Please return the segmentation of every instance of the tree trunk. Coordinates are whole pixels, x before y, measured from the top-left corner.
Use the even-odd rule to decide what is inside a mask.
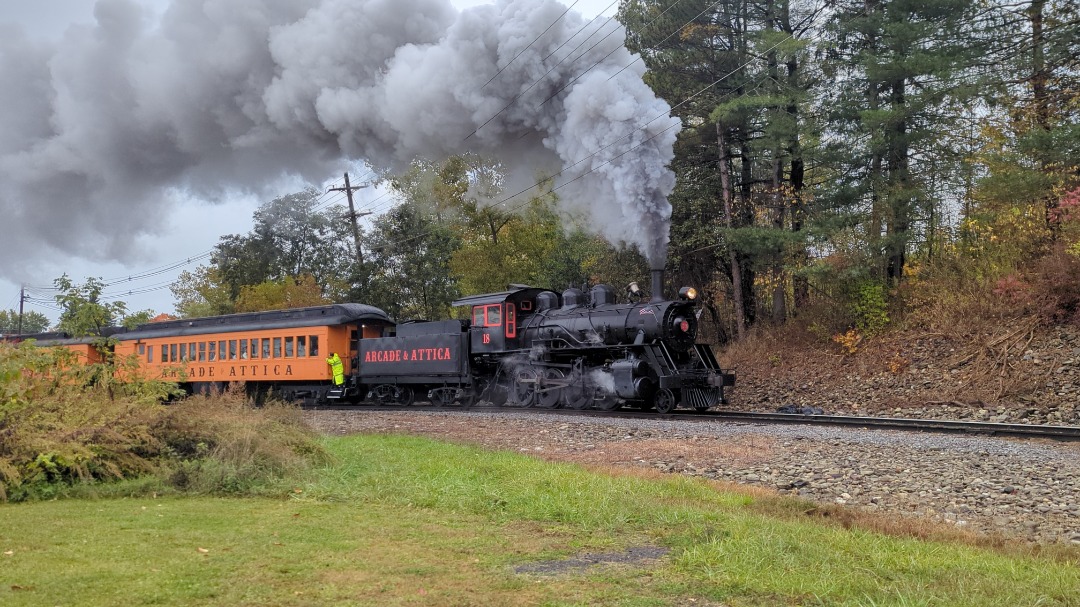
[[[799,108],[796,102],[790,102],[786,109],[794,128],[788,152],[790,156],[790,172],[789,179],[793,200],[791,215],[791,230],[796,233],[802,232],[806,211],[803,193],[805,185],[805,167],[800,138]],[[805,276],[797,273],[792,278],[793,288],[794,314],[809,306],[809,282]],[[793,54],[786,61],[787,73],[787,86],[790,91],[799,90],[799,64],[797,55]],[[782,0],[780,7],[780,29],[794,39],[795,34],[790,17],[790,0]],[[809,264],[809,254],[804,245],[800,245],[800,249],[797,254],[797,262],[804,266]]]
[[[1028,10],[1028,15],[1031,27],[1032,71],[1030,77],[1035,125],[1043,131],[1049,131],[1051,127],[1051,112],[1049,96],[1047,91],[1048,75],[1045,57],[1045,45],[1044,20],[1045,0],[1032,0]],[[1058,205],[1057,196],[1045,196],[1044,209],[1044,222],[1052,240],[1056,240],[1058,236],[1058,227],[1053,220],[1054,211]],[[1042,172],[1049,173],[1053,171],[1042,152],[1039,148],[1035,153],[1035,158]]]
[[[888,163],[888,194],[890,201],[890,211],[888,227],[888,246],[887,277],[891,284],[898,284],[902,278],[906,260],[906,249],[908,244],[912,205],[911,201],[909,171],[909,147],[907,141],[907,122],[904,117],[893,121],[886,136],[889,142]],[[901,79],[893,82],[890,100],[891,111],[902,116],[906,110],[905,81]]]
[[[719,169],[721,180],[721,194],[724,212],[725,224],[730,232],[734,227],[732,199],[733,195],[730,171],[730,151],[726,140],[724,124],[718,120],[716,127],[719,152]],[[728,246],[731,273],[733,304],[735,316],[736,332],[736,338],[740,341],[745,339],[746,333],[742,288],[742,274],[737,252],[729,239]]]
[[[779,231],[785,230],[785,211],[786,203],[782,185],[784,166],[783,160],[784,148],[778,136],[772,152],[771,183],[771,198],[773,228]],[[772,320],[774,324],[780,324],[786,321],[787,316],[786,295],[786,276],[784,255],[781,251],[773,265]],[[779,64],[775,48],[769,50],[767,56],[768,73],[775,93],[778,97],[783,93],[779,76]],[[766,4],[765,17],[765,28],[767,32],[774,32],[776,20],[774,0],[768,0]],[[780,122],[779,117],[785,110],[778,105],[769,110],[775,122]]]

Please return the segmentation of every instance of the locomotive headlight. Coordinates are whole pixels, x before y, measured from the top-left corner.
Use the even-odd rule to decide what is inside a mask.
[[[682,287],[679,292],[679,298],[692,301],[697,299],[698,293],[696,289],[692,287]]]

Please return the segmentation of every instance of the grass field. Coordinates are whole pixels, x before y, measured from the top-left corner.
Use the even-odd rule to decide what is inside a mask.
[[[588,605],[654,606],[671,605],[1080,605],[1080,567],[1066,559],[885,536],[789,516],[771,516],[749,496],[720,492],[706,482],[678,477],[655,479],[590,472],[578,467],[403,436],[360,436],[326,440],[334,461],[282,498],[146,497],[86,499],[0,505],[0,605]],[[654,549],[650,558],[583,567],[582,554],[631,554],[641,548]]]

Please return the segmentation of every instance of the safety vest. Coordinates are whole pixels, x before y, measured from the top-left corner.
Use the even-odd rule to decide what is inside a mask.
[[[343,363],[337,353],[333,353],[332,356],[326,359],[327,363],[330,365],[333,375],[333,381],[334,385],[339,386],[344,384],[344,372]]]

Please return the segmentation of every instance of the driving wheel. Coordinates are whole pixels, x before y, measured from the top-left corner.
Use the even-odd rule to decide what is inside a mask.
[[[536,392],[536,398],[537,406],[547,408],[553,408],[558,406],[562,395],[565,376],[562,370],[555,368],[550,368],[543,371],[543,375],[544,381],[540,384]]]
[[[531,367],[522,367],[514,371],[514,383],[512,392],[512,396],[515,403],[528,407],[534,406],[535,402],[537,379],[537,370]]]
[[[562,391],[565,406],[578,410],[582,410],[591,407],[593,403],[593,397],[590,389],[586,387],[582,378],[578,377],[572,379],[571,383]]]

